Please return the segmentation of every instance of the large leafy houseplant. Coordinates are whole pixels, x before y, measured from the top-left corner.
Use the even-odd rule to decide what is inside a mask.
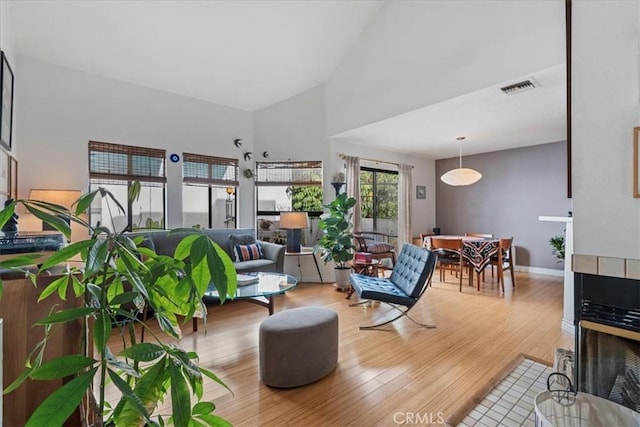
[[[145,309],[152,313],[162,331],[175,340],[182,337],[178,317],[183,317],[185,322],[196,316],[206,317],[206,308],[202,302],[202,296],[211,282],[216,286],[222,302],[235,293],[237,279],[232,262],[223,250],[198,229],[174,230],[185,235],[177,246],[173,257],[159,255],[144,246],[143,237],[131,238],[123,231],[112,231],[103,226],[92,227],[82,216],[98,196],[124,213],[123,207],[108,190],[101,188],[84,195],[76,201],[74,212],[55,204],[25,200],[13,202],[0,212],[0,227],[13,215],[16,205],[22,204],[29,212],[70,238],[71,230],[66,218],[89,229],[90,239],[75,242],[54,253],[39,266],[39,273],[79,257],[83,262],[83,268],[69,268],[41,292],[38,302],[43,303],[52,293],[64,298],[79,298],[84,302],[81,307],[59,310],[53,308],[48,316],[36,324],[44,328],[44,338],[31,354],[20,377],[4,390],[5,394],[17,388],[26,380],[72,378],[44,400],[27,421],[28,426],[61,426],[78,407],[84,424],[125,426],[173,424],[177,426],[229,425],[225,420],[213,414],[215,407],[213,403],[203,401],[203,377],[207,377],[221,385],[227,387],[214,373],[197,365],[197,353],[185,351],[174,342],[167,344],[138,315]],[[82,321],[85,333],[76,353],[43,362],[50,329],[53,324]],[[108,341],[115,323],[124,321],[129,334],[123,335],[124,350],[117,355],[112,354]],[[34,262],[33,257],[23,255],[0,263],[0,267],[22,269],[35,285],[37,276],[25,268]],[[171,396],[171,415],[154,414],[158,403]],[[136,342],[135,325],[148,331],[154,342]],[[107,383],[118,390],[119,400],[109,403],[104,394]],[[139,186],[134,185],[129,199],[137,199]]]
[[[315,250],[320,254],[322,259],[326,262],[334,261],[337,268],[342,269],[348,268],[346,263],[352,259],[354,255],[355,247],[353,243],[353,238],[351,218],[352,216],[351,210],[356,203],[355,199],[343,193],[335,198],[331,203],[323,206],[330,211],[322,215],[318,225],[322,233]]]

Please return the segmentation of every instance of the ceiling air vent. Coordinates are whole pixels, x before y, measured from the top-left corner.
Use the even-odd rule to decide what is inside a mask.
[[[510,95],[533,89],[538,87],[538,83],[534,79],[530,79],[512,84],[501,88],[500,90],[505,94]]]

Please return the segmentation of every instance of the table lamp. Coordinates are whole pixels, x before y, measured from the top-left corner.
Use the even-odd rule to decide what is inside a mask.
[[[280,212],[280,219],[279,228],[287,230],[287,252],[299,253],[301,245],[301,230],[308,227],[308,217],[306,212]]]

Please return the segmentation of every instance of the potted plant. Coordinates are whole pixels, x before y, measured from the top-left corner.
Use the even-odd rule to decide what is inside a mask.
[[[352,225],[351,221],[352,213],[350,212],[357,201],[353,198],[347,196],[345,192],[336,197],[331,203],[324,205],[329,211],[321,216],[318,226],[322,233],[317,245],[314,249],[326,263],[331,261],[335,262],[336,287],[341,288],[347,288],[350,284],[349,280],[350,268],[346,263],[353,259],[355,248],[353,241]]]
[[[235,294],[237,278],[232,262],[223,250],[199,230],[191,228],[178,230],[187,236],[177,245],[174,257],[161,256],[145,247],[142,236],[131,240],[123,231],[112,231],[103,226],[92,227],[81,216],[99,195],[124,213],[124,209],[108,190],[101,188],[82,196],[76,201],[74,213],[59,205],[36,201],[13,201],[0,212],[0,228],[12,217],[17,204],[21,204],[32,214],[70,238],[71,228],[61,215],[88,228],[90,232],[90,239],[75,242],[54,253],[40,264],[39,272],[68,263],[71,258],[83,260],[83,269],[69,268],[42,290],[39,301],[44,304],[50,294],[77,298],[82,307],[60,310],[53,306],[49,315],[36,324],[44,329],[44,339],[31,354],[22,375],[4,390],[5,395],[19,387],[26,380],[67,379],[66,383],[46,398],[30,416],[26,426],[61,426],[74,412],[79,411],[82,425],[165,425],[169,423],[178,426],[201,425],[230,425],[212,413],[216,407],[210,402],[202,401],[203,378],[207,377],[221,385],[227,387],[215,374],[197,364],[198,354],[181,349],[177,342],[181,335],[178,316],[188,321],[195,316],[207,317],[201,297],[212,281],[223,300]],[[77,353],[46,361],[45,351],[51,325],[81,320],[84,340],[78,346]],[[123,334],[124,349],[116,355],[109,349],[109,339],[116,320],[125,321],[129,334]],[[33,257],[23,255],[0,262],[1,267],[23,270],[36,286],[37,275],[28,271],[25,266],[33,263]],[[148,324],[137,316],[145,307],[150,309],[161,330],[176,341],[168,344],[148,328]],[[155,414],[156,406],[168,396],[172,399],[171,414]],[[137,342],[134,324],[149,331],[146,337],[153,337],[152,342]],[[107,382],[118,391],[118,399],[108,403],[105,393]],[[139,194],[133,186],[130,202]]]
[[[565,240],[564,236],[560,235],[556,235],[549,239],[549,243],[551,246],[553,255],[555,255],[558,260],[557,262],[563,262],[565,258]]]

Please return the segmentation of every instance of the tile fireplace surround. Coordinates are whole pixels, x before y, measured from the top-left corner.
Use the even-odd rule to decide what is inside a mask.
[[[640,261],[631,259],[580,255],[573,255],[573,270],[575,275],[576,363],[576,381],[578,390],[610,400],[636,411],[640,411]]]
[[[589,255],[574,254],[572,258],[572,271],[575,273],[580,273],[605,276],[622,278],[640,280],[640,260],[636,259],[620,258]]]

